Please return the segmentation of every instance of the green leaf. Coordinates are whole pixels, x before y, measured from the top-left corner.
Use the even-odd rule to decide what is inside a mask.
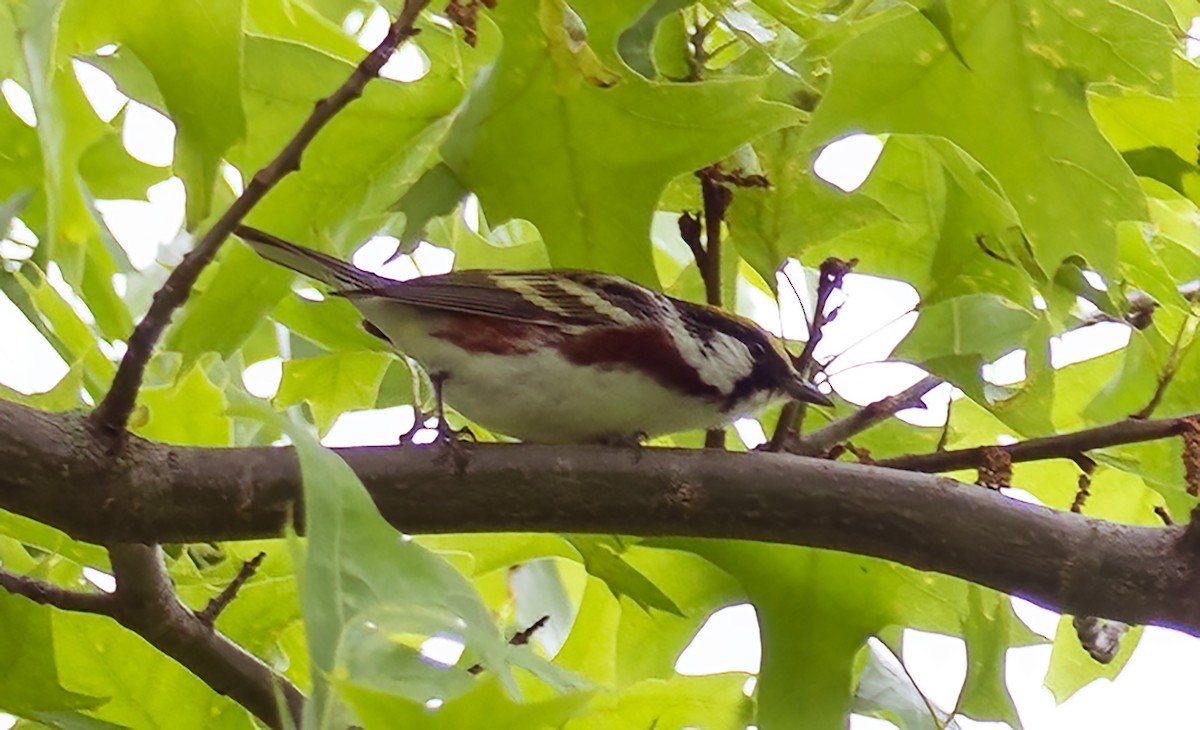
[[[73,691],[109,699],[104,704],[87,713],[90,717],[126,727],[169,727],[184,730],[203,730],[214,727],[249,730],[255,726],[248,712],[228,698],[215,692],[189,671],[138,636],[105,617],[55,611],[53,615],[54,651],[64,686]]]
[[[451,213],[468,192],[449,167],[443,163],[432,167],[421,176],[395,205],[395,210],[404,214],[405,222],[403,234],[400,238],[400,252],[411,252],[419,241],[425,234],[426,227],[434,218]]]
[[[104,699],[70,691],[64,688],[60,680],[54,651],[55,639],[52,627],[51,609],[6,592],[0,592],[0,617],[6,629],[0,633],[0,650],[5,658],[0,674],[0,709],[17,715],[28,716],[43,712],[89,709],[103,704]]]
[[[377,692],[420,702],[435,696],[449,700],[468,691],[475,683],[466,669],[475,658],[499,678],[511,695],[516,692],[510,667],[520,666],[558,690],[578,687],[575,677],[531,655],[526,647],[510,646],[500,635],[485,604],[467,579],[445,561],[394,530],[382,517],[352,470],[332,452],[322,449],[311,435],[297,427],[288,429],[299,455],[304,484],[307,530],[301,596],[313,673],[314,691],[305,713],[320,728],[339,723],[339,712],[330,692],[330,681],[338,687]],[[423,641],[436,635],[455,638],[466,646],[466,656],[455,667],[442,667],[422,659],[419,650]],[[258,402],[244,398],[240,411],[282,425],[278,416]]]
[[[700,556],[687,552],[637,545],[626,551],[623,556],[627,562],[667,596],[680,609],[678,614],[662,611],[625,610],[621,612],[617,641],[617,682],[623,686],[645,679],[670,679],[675,676],[674,668],[679,656],[706,620],[717,610],[744,601],[745,595],[736,580]]]
[[[753,720],[753,703],[741,691],[748,677],[739,672],[706,676],[675,676],[669,679],[652,679],[641,682],[619,692],[607,693],[596,697],[586,711],[563,725],[564,730],[607,730],[611,728],[654,728],[658,730],[680,730],[691,727],[702,727],[706,730],[742,730]]]
[[[1024,0],[1016,3],[984,4],[952,0],[948,5],[952,35],[965,62],[947,44],[945,34],[918,12],[899,13],[847,42],[832,57],[832,83],[808,130],[813,144],[853,129],[881,132],[940,135],[958,145],[993,175],[1021,218],[1042,269],[1052,272],[1070,255],[1080,254],[1091,267],[1109,275],[1115,270],[1117,258],[1115,228],[1120,221],[1146,219],[1146,206],[1132,173],[1100,133],[1088,113],[1083,87],[1088,82],[1115,83],[1160,94],[1168,90],[1171,69],[1170,12],[1164,3],[1147,2],[1137,10],[1106,0],[1078,6],[1055,0]]]
[[[309,404],[321,433],[327,432],[339,415],[347,411],[374,407],[384,375],[393,359],[390,355],[372,352],[342,352],[310,358],[284,361],[283,375],[279,390],[274,400],[277,407],[284,408],[302,402]]]
[[[606,538],[591,536],[568,536],[567,540],[576,548],[581,556],[588,573],[603,580],[616,597],[628,597],[646,612],[653,608],[682,616],[682,611],[668,596],[644,575],[623,559],[624,546],[615,538]]]
[[[493,222],[522,218],[539,227],[554,266],[611,271],[647,284],[657,284],[648,236],[655,204],[669,180],[726,156],[744,142],[796,120],[794,109],[762,100],[764,79],[730,79],[694,84],[660,84],[625,71],[615,56],[615,35],[636,17],[637,6],[588,0],[570,5],[587,27],[588,41],[603,72],[571,53],[562,53],[564,41],[539,21],[539,9],[555,4],[553,0],[516,0],[500,4],[493,14],[506,39],[495,66],[474,90],[441,150],[446,162],[468,188],[477,194]],[[576,36],[566,46],[585,43]]]
[[[79,363],[90,391],[94,385],[101,389],[108,388],[116,367],[99,349],[96,335],[89,326],[63,297],[42,275],[27,264],[24,269],[37,276],[39,280],[35,283],[20,274],[14,277],[48,332],[60,344],[69,364]]]
[[[861,673],[853,704],[853,711],[894,722],[901,730],[960,730],[961,726],[953,719],[952,715],[937,707],[921,692],[899,659],[886,648],[872,643],[865,648],[866,661]]]
[[[757,689],[758,708],[757,723],[762,727],[802,727],[817,730],[842,728],[851,703],[856,677],[855,658],[866,639],[896,619],[894,594],[899,584],[897,570],[883,561],[832,552],[784,546],[726,541],[690,541],[683,543],[739,580],[758,614],[763,646],[762,662]]]
[[[738,188],[734,194],[728,216],[729,226],[736,240],[739,252],[773,288],[775,281],[775,272],[788,257],[800,257],[815,245],[870,227],[872,235],[864,238],[879,237],[881,224],[890,217],[887,210],[868,196],[844,193],[814,175],[810,167],[815,152],[802,140],[803,130],[799,127],[790,127],[768,135],[754,144],[754,150],[771,188]]]
[[[81,368],[77,366],[71,368],[55,386],[46,392],[27,395],[0,384],[0,398],[23,404],[43,411],[58,412],[71,410],[79,407],[82,403],[81,394],[83,390],[83,380]]]
[[[215,181],[223,155],[246,133],[246,118],[242,103],[242,32],[243,0],[181,0],[169,3],[141,2],[129,0],[100,4],[77,0],[66,2],[60,23],[75,50],[91,50],[106,43],[117,43],[141,62],[153,78],[166,110],[177,128],[174,167],[187,187],[187,218],[192,229],[209,213]]]
[[[1036,317],[1028,311],[999,296],[991,294],[971,294],[957,297],[921,309],[921,314],[914,328],[897,349],[896,355],[919,363],[952,356],[976,356],[986,361],[992,361],[1009,351],[1023,344],[1026,331],[1036,322]]]
[[[972,585],[968,589],[970,615],[963,627],[963,635],[966,643],[968,659],[967,674],[957,704],[957,711],[979,721],[995,721],[1006,722],[1015,730],[1021,730],[1022,726],[1013,700],[1006,686],[1006,652],[1014,643],[1013,628],[1025,629],[1013,612],[1010,599],[1005,595]]]
[[[143,437],[170,443],[202,445],[228,445],[232,443],[232,422],[226,414],[226,399],[222,388],[210,380],[202,367],[193,367],[173,385],[144,388],[139,392],[139,407],[145,409],[144,421],[136,425],[134,431]],[[135,416],[135,421],[143,420]]]
[[[369,85],[363,96],[337,115],[306,150],[300,170],[287,177],[251,214],[249,223],[300,244],[347,253],[350,247],[384,226],[390,207],[429,164],[429,158],[464,90],[450,69],[436,69],[419,81],[403,84],[380,79]],[[264,166],[297,131],[316,103],[337,88],[353,70],[350,64],[298,44],[274,39],[250,37],[245,45],[245,105],[248,122],[246,138],[228,152],[228,160],[248,174]],[[212,272],[206,272],[201,293],[194,297],[167,338],[167,346],[191,360],[210,350],[229,356],[287,293],[292,274],[257,257],[242,245],[227,245]]]
[[[447,701],[435,710],[427,709],[424,703],[375,691],[349,683],[340,683],[338,688],[368,730],[409,727],[425,730],[453,730],[488,727],[536,730],[559,728],[588,701],[587,693],[575,693],[547,700],[525,703],[512,701],[496,678],[488,678],[474,685],[467,693]]]

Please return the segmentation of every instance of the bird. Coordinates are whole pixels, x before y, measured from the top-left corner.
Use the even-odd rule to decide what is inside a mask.
[[[749,319],[714,307],[670,297],[618,276],[593,271],[558,269],[523,271],[469,269],[399,281],[379,276],[339,259],[242,224],[234,232],[264,258],[329,286],[333,295],[347,298],[363,315],[363,328],[422,366],[435,386],[439,436],[447,437],[444,403],[484,429],[523,441],[550,444],[621,443],[678,432],[719,427],[789,399],[830,407],[832,400],[798,372],[782,341]]]

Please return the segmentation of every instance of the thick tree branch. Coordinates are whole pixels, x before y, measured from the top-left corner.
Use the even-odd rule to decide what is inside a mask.
[[[115,451],[121,446],[127,422],[134,407],[147,364],[160,337],[176,310],[186,302],[199,275],[234,228],[267,193],[286,176],[299,168],[303,152],[326,124],[351,102],[361,96],[367,83],[378,76],[380,70],[400,43],[417,34],[415,22],[428,0],[406,0],[397,18],[379,45],[367,55],[343,84],[329,96],[316,103],[311,114],[294,136],[271,162],[254,174],[242,193],[183,259],[156,294],[146,314],[135,327],[108,393],[93,412],[90,421],[95,431]]]
[[[1170,625],[1200,636],[1200,542],[1187,527],[1143,527],[1118,524],[1016,501],[997,492],[930,475],[771,453],[740,454],[710,451],[521,445],[473,445],[461,470],[448,469],[437,449],[358,448],[339,451],[361,478],[385,517],[399,528],[414,533],[509,531],[589,532],[744,539],[826,548],[875,556],[964,578],[1068,613],[1104,617],[1129,623]],[[81,414],[43,412],[0,401],[0,507],[43,521],[82,539],[103,542],[235,540],[279,535],[302,490],[294,452],[274,448],[203,449],[167,446],[133,438],[115,464],[89,434]],[[1146,439],[1170,434],[1159,422],[1131,422]],[[213,635],[205,628],[175,642],[206,641]],[[1130,442],[1126,433],[1121,440],[1076,445],[1074,450]]]

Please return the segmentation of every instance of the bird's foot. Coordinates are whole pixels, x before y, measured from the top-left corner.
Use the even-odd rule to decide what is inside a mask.
[[[411,446],[415,444],[415,436],[420,432],[426,428],[425,424],[426,418],[420,409],[416,409],[414,415],[414,421],[411,427],[399,436],[399,446]]]
[[[467,427],[456,429],[451,428],[444,417],[438,420],[435,430],[437,435],[433,443],[439,450],[438,460],[447,459],[452,461],[456,470],[460,472],[464,471],[469,462],[470,455],[468,443],[476,443],[476,438],[472,431]]]
[[[641,443],[649,437],[645,432],[637,432],[632,434],[614,434],[602,437],[598,441],[599,444],[612,447],[623,448],[631,448],[640,449],[644,443]]]

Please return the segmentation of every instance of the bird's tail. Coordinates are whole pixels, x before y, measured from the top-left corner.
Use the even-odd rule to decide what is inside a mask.
[[[365,289],[377,287],[388,281],[357,267],[350,263],[302,246],[294,244],[260,230],[244,225],[238,225],[233,232],[248,244],[263,258],[339,289]]]

